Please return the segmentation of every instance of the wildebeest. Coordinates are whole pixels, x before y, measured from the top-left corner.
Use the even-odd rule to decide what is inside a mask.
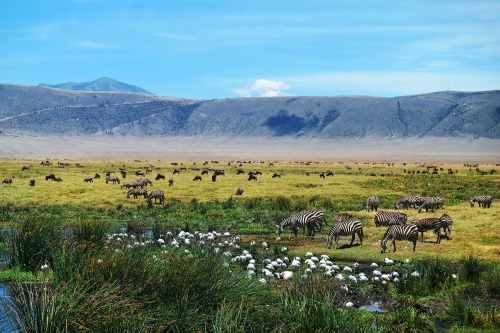
[[[278,173],[274,173],[272,177],[273,178],[281,178],[281,175]]]
[[[250,180],[254,180],[257,181],[257,177],[253,174],[250,174],[248,178],[249,182]]]
[[[35,178],[30,178],[29,183],[28,181],[29,186],[35,186],[35,182],[36,182]]]
[[[2,181],[2,185],[4,184],[8,184],[11,185],[13,181],[12,182],[12,178],[6,178]]]
[[[95,179],[99,178],[100,180],[101,177],[99,173],[96,173],[94,176]]]
[[[84,178],[84,182],[88,182],[92,183],[93,182],[93,178],[90,176],[88,176]]]
[[[143,171],[139,170],[135,172],[135,175],[138,176],[144,176],[145,175]]]
[[[46,180],[52,179],[50,180],[55,180],[56,178],[55,174],[48,174],[47,176],[46,174],[46,178],[45,176]]]
[[[175,179],[171,178],[168,180],[169,186],[173,186],[174,184],[174,180]]]
[[[215,172],[212,176],[212,181],[215,182],[216,182],[217,175]]]
[[[173,174],[180,174],[180,170],[178,169],[174,169]]]
[[[62,182],[63,181],[61,177],[57,177],[53,180],[57,182]]]
[[[200,175],[196,175],[193,179],[193,181],[197,181],[198,180],[202,181],[202,177]]]
[[[22,171],[25,171],[30,169],[26,166],[23,166],[22,169]]]
[[[239,168],[238,170],[237,168],[237,175],[244,174],[245,173],[243,169]]]
[[[240,187],[236,190],[235,195],[241,196],[243,194],[244,190],[242,187]]]
[[[165,176],[161,174],[157,174],[156,178],[154,179],[157,180],[161,179],[165,180]]]

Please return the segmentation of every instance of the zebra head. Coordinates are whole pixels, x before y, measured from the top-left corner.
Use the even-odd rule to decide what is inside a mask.
[[[476,200],[477,202],[476,198],[472,198],[470,201],[471,207],[474,207],[475,205]]]
[[[381,253],[384,253],[386,250],[387,239],[385,237],[381,242]]]
[[[283,226],[282,228],[281,224],[277,225],[276,224],[277,229],[276,233],[279,237],[280,235],[283,231]]]

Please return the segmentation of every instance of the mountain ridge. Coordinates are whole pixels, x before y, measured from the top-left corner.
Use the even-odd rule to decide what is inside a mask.
[[[96,135],[149,137],[162,136],[199,136],[214,137],[231,136],[235,137],[314,138],[322,139],[379,137],[384,138],[437,137],[463,137],[500,139],[500,90],[477,92],[464,92],[446,91],[416,95],[391,97],[353,96],[312,96],[250,97],[204,100],[197,100],[137,93],[64,90],[38,86],[28,86],[9,84],[0,84],[0,131],[7,132],[11,131],[56,135]]]
[[[57,88],[61,89],[83,91],[104,91],[127,92],[153,94],[145,89],[129,84],[118,81],[108,77],[102,77],[96,80],[84,82],[69,82],[56,84],[52,84],[40,83],[38,86],[53,88]]]

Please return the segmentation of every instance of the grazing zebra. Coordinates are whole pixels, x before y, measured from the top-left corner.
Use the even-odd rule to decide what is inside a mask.
[[[193,181],[197,181],[198,180],[202,181],[202,177],[200,175],[196,175],[193,179]]]
[[[139,178],[134,182],[136,182],[138,187],[139,185],[142,189],[145,185],[146,187],[149,183],[149,185],[153,186],[153,184],[149,179],[145,178]]]
[[[427,213],[430,208],[433,213],[437,205],[437,202],[435,198],[433,197],[421,197],[422,200],[420,205],[418,207],[418,213],[421,213],[423,207],[424,209],[425,207],[426,211]]]
[[[281,175],[278,173],[274,173],[272,177],[273,178],[281,178]]]
[[[125,179],[127,174],[126,171],[122,170],[120,172],[122,176],[122,178],[124,178]]]
[[[365,207],[367,212],[375,210],[376,211],[377,211],[379,204],[379,200],[378,196],[372,196],[368,198],[367,197]]]
[[[236,190],[235,195],[241,196],[243,194],[244,190],[242,187],[240,187]]]
[[[2,185],[4,184],[8,184],[11,185],[13,181],[12,182],[12,178],[6,178],[2,181]]]
[[[374,220],[376,227],[384,226],[399,225],[406,224],[408,220],[407,219],[407,214],[396,212],[392,212],[380,211],[375,214],[374,219]]]
[[[96,178],[100,179],[101,177],[99,173],[96,173],[94,176],[95,179],[98,179]]]
[[[476,201],[478,203],[478,207],[486,208],[490,208],[492,201],[492,196],[488,195],[477,195],[470,200],[471,207],[474,207]]]
[[[106,183],[107,185],[110,180],[113,184],[117,183],[120,184],[120,181],[118,177],[114,176],[106,176]]]
[[[250,174],[248,178],[248,181],[253,180],[257,181],[257,179],[256,175],[252,174]]]
[[[148,203],[151,203],[153,198],[155,199],[155,205],[158,198],[160,200],[160,204],[163,204],[164,202],[165,197],[164,196],[164,191],[162,190],[155,190],[151,192],[147,198]]]
[[[361,222],[357,220],[351,220],[349,221],[339,222],[333,226],[327,238],[327,244],[329,249],[331,248],[333,237],[335,240],[335,245],[336,243],[335,249],[339,248],[338,247],[338,241],[341,236],[352,236],[351,242],[349,246],[353,246],[352,245],[354,241],[356,233],[360,239],[360,245],[363,241],[363,231]]]
[[[89,182],[92,183],[93,182],[93,178],[90,176],[86,176],[88,177],[85,177],[83,181],[85,182]]]
[[[121,189],[125,188],[124,187],[128,189],[129,188],[131,187],[136,188],[138,186],[137,182],[133,181],[129,181],[131,182],[126,182],[121,185]]]
[[[131,195],[133,195],[134,199],[138,199],[136,198],[141,195],[145,197],[143,198],[147,198],[148,194],[146,189],[142,188],[133,188],[127,192],[126,196],[127,200],[130,196]]]
[[[453,222],[451,217],[447,214],[443,214],[440,218],[440,219],[442,222],[442,227],[445,233],[445,236],[448,238],[446,239],[451,239],[451,230]]]
[[[168,180],[169,186],[173,186],[174,184],[174,180],[175,179],[171,178]]]
[[[135,172],[135,175],[138,176],[144,176],[145,175],[143,171],[139,170]]]
[[[54,180],[54,181],[59,182],[63,182],[62,178],[60,177],[56,177]]]
[[[421,241],[425,240],[424,239],[423,234],[425,231],[432,230],[437,234],[437,238],[436,243],[440,243],[441,237],[440,230],[442,226],[442,220],[439,218],[428,218],[420,219],[414,218],[411,223],[417,226],[419,232],[421,232]]]
[[[406,210],[409,206],[410,205],[409,198],[408,196],[402,196],[404,197],[400,197],[395,203],[395,209],[399,209],[399,206],[402,205],[403,205],[404,210],[405,208]]]
[[[157,174],[156,178],[154,179],[157,180],[161,179],[165,180],[166,179],[164,175],[160,174]]]
[[[35,186],[35,182],[36,182],[35,178],[30,178],[29,183],[28,181],[29,186]]]
[[[283,232],[283,228],[289,227],[297,238],[297,232],[300,227],[304,228],[304,234],[306,226],[308,229],[308,234],[310,237],[313,233],[316,222],[322,221],[325,214],[321,211],[317,211],[305,210],[290,216],[282,221],[277,227],[277,232],[278,236]]]
[[[381,242],[381,253],[385,253],[387,246],[387,241],[392,239],[392,244],[394,248],[393,252],[397,251],[396,250],[395,240],[407,240],[413,242],[413,251],[415,251],[418,237],[418,229],[416,225],[410,224],[406,224],[402,225],[394,225],[389,227],[386,232]]]
[[[402,198],[406,198],[406,203],[407,207],[413,208],[417,209],[416,208],[421,205],[422,201],[421,197],[419,196],[408,196]],[[406,207],[405,205],[404,207]],[[404,203],[403,204],[404,206]],[[397,210],[397,207],[396,208]]]
[[[52,179],[50,180],[55,180],[56,177],[55,174],[48,174],[47,176],[46,174],[46,178],[45,176],[46,180]]]

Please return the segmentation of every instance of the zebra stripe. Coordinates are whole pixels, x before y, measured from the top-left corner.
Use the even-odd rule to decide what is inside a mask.
[[[442,227],[445,233],[445,236],[449,239],[451,239],[451,230],[453,222],[451,217],[447,214],[443,214],[440,218],[440,219],[442,222]]]
[[[425,231],[432,230],[437,234],[437,238],[436,243],[440,243],[441,239],[440,228],[441,230],[443,221],[439,218],[429,218],[419,219],[415,218],[412,220],[412,224],[417,226],[419,232],[421,232],[422,242],[424,239],[423,234]]]
[[[141,195],[145,197],[143,198],[147,198],[148,194],[147,195],[147,190],[143,188],[133,188],[127,192],[126,196],[127,200],[130,196],[131,195],[133,195],[134,199],[138,199],[136,198]]]
[[[380,202],[378,196],[372,196],[366,199],[365,207],[367,212],[375,210],[376,212],[378,208]]]
[[[283,228],[289,227],[297,238],[297,232],[300,227],[304,228],[304,234],[306,226],[308,229],[308,236],[314,235],[314,230],[317,221],[321,225],[324,215],[323,211],[306,210],[292,215],[283,220],[277,227],[277,234],[279,235],[283,232]]]
[[[436,199],[433,197],[421,197],[422,200],[420,205],[418,207],[418,213],[420,213],[422,212],[422,208],[425,208],[427,213],[430,208],[433,213],[435,209],[437,204],[437,203]]]
[[[153,186],[153,184],[149,179],[145,178],[139,178],[134,182],[136,182],[138,187],[139,185],[142,189],[145,185],[146,187],[149,183],[149,185]]]
[[[396,247],[395,240],[407,240],[413,242],[413,252],[416,248],[416,244],[418,237],[418,229],[416,225],[410,224],[405,224],[403,225],[394,225],[389,227],[386,232],[381,242],[381,253],[385,253],[387,246],[387,241],[391,240],[394,248],[393,252],[396,252]]]
[[[409,201],[409,197],[407,196],[402,196],[404,197],[400,197],[395,203],[395,209],[399,209],[399,205],[403,205],[404,210],[405,209],[408,209],[410,203]]]
[[[339,248],[338,247],[338,241],[341,236],[352,236],[351,242],[349,246],[353,246],[352,245],[354,241],[356,233],[360,239],[360,245],[363,241],[363,231],[361,222],[357,220],[348,221],[340,222],[334,225],[331,229],[329,234],[327,238],[327,243],[329,250],[331,247],[333,237],[335,240],[335,249]]]
[[[407,214],[396,212],[392,212],[380,211],[375,214],[374,219],[374,220],[376,227],[385,226],[397,225],[406,224],[408,220],[407,215]]]
[[[156,202],[157,198],[158,199],[160,200],[160,204],[163,204],[164,202],[165,197],[164,196],[164,191],[162,190],[155,190],[151,192],[147,198],[148,203],[151,203],[153,198],[155,199],[155,204]]]
[[[474,207],[476,201],[478,203],[478,207],[486,208],[490,208],[491,206],[492,200],[492,196],[488,195],[477,195],[470,200],[471,207]]]

